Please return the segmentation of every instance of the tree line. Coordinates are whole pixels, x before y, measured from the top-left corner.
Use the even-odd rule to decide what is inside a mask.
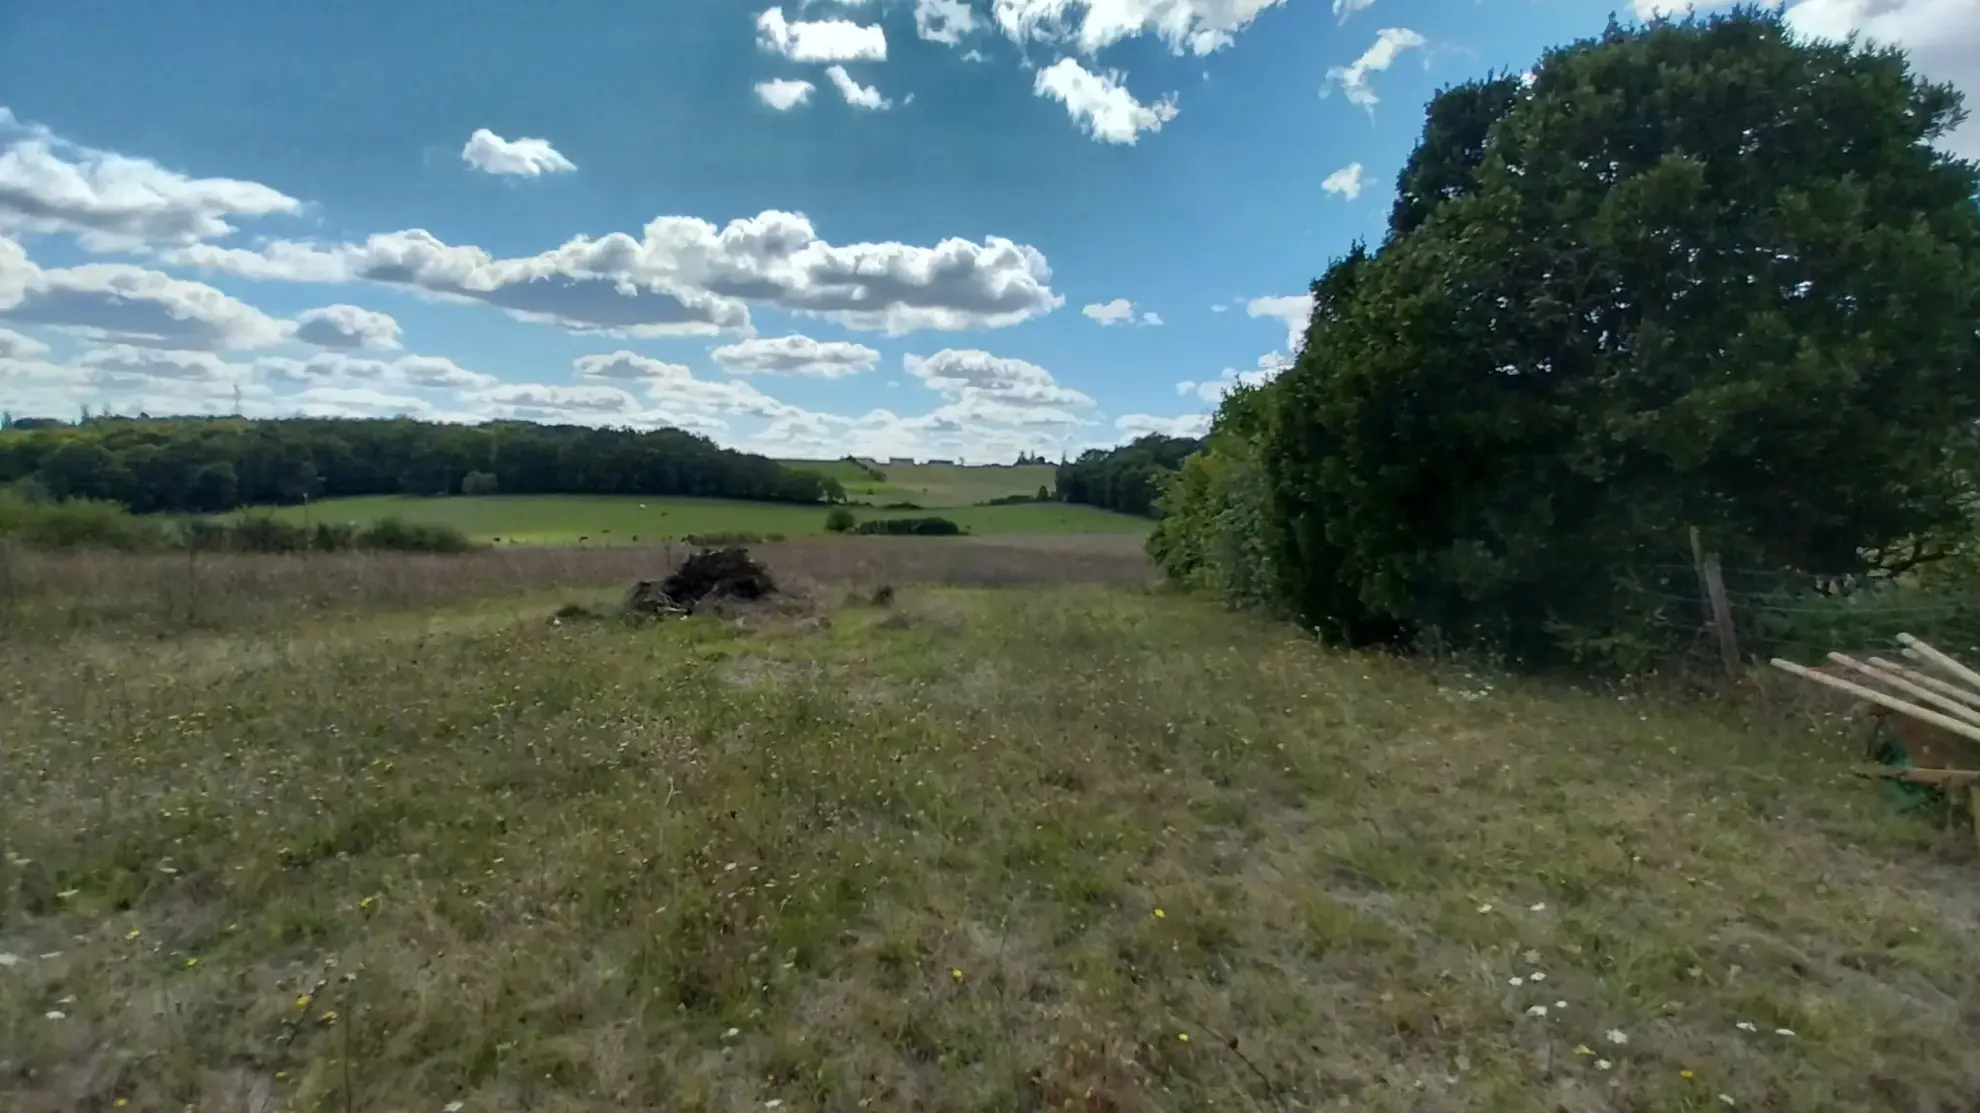
[[[704,437],[672,429],[645,431],[503,422],[471,426],[396,419],[99,418],[78,424],[44,424],[0,430],[0,482],[45,498],[110,500],[139,513],[217,513],[243,506],[296,504],[307,499],[390,494],[627,494],[711,497],[808,504],[840,503],[846,497],[838,481],[815,472],[789,468],[765,457],[722,448]]]
[[[1156,500],[1168,476],[1181,466],[1184,459],[1203,445],[1198,439],[1149,434],[1111,450],[1089,449],[1073,460],[1059,463],[1054,479],[1060,501],[1081,503],[1128,514],[1147,516],[1157,513]]]
[[[1625,28],[1548,52],[1528,74],[1492,76],[1438,93],[1398,183],[1384,240],[1351,248],[1317,279],[1302,352],[1275,382],[1232,392],[1221,404],[1205,444],[1166,485],[1150,550],[1171,577],[1286,614],[1338,644],[1460,647],[1525,665],[1643,663],[1692,640],[1699,628],[1690,531],[1729,565],[1777,570],[1823,592],[1900,577],[1929,561],[1972,551],[1976,433],[1980,421],[1980,168],[1935,146],[1963,118],[1959,93],[1916,76],[1900,50],[1798,39],[1775,13],[1746,8],[1725,15]]]

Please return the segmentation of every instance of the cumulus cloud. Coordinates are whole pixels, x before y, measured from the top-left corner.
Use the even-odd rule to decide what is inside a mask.
[[[875,349],[851,342],[822,342],[799,333],[776,338],[752,338],[714,349],[710,356],[728,373],[738,375],[761,373],[823,378],[839,378],[870,371],[881,357]]]
[[[737,414],[773,419],[803,412],[798,408],[769,397],[747,383],[731,380],[712,381],[695,378],[690,368],[623,350],[607,354],[586,355],[573,362],[575,375],[583,380],[637,383],[653,401],[680,413]]]
[[[0,110],[0,234],[64,234],[76,236],[86,249],[97,251],[133,251],[149,245],[179,245],[222,238],[237,230],[230,220],[300,212],[300,201],[259,183],[223,178],[194,178],[145,160],[87,148],[61,140],[44,128],[22,125],[5,107]]]
[[[963,0],[916,0],[914,13],[917,36],[922,39],[952,46],[959,44],[963,36],[975,30],[977,25],[974,10]]]
[[[1232,387],[1240,385],[1255,386],[1271,381],[1290,366],[1290,360],[1281,353],[1273,352],[1259,357],[1256,368],[1243,370],[1225,367],[1218,378],[1204,381],[1183,381],[1176,384],[1177,394],[1186,397],[1194,397],[1209,403],[1217,403]]]
[[[395,349],[400,347],[400,328],[395,319],[386,314],[347,304],[336,304],[303,312],[296,318],[294,335],[297,340],[320,347],[334,349],[354,349],[358,348]]]
[[[16,243],[0,239],[0,320],[52,327],[103,340],[170,349],[216,351],[270,346],[284,341],[287,331],[284,324],[212,287],[126,264],[89,264],[68,268],[39,268]]]
[[[508,141],[485,127],[473,132],[461,152],[462,161],[475,169],[492,174],[533,178],[546,174],[573,172],[578,168],[547,140],[539,138],[520,138]]]
[[[1106,143],[1133,145],[1142,132],[1157,131],[1179,113],[1174,93],[1147,106],[1136,100],[1123,83],[1123,75],[1116,71],[1097,74],[1087,70],[1070,56],[1038,71],[1034,84],[1034,95],[1061,101],[1076,124],[1090,137]]]
[[[1141,311],[1128,299],[1117,298],[1107,302],[1086,305],[1081,309],[1082,314],[1104,326],[1120,324],[1137,324],[1145,326],[1160,326],[1163,322],[1159,315],[1153,312]]]
[[[1114,43],[1152,31],[1177,54],[1206,55],[1228,45],[1265,10],[1279,5],[1284,0],[993,0],[993,21],[1014,41],[1039,40],[1074,43],[1081,53],[1091,55]]]
[[[362,243],[325,245],[277,242],[252,250],[196,245],[171,254],[173,262],[251,277],[316,282],[368,281],[412,289],[441,298],[490,304],[516,317],[577,331],[659,336],[748,330],[750,301],[819,317],[856,329],[901,333],[918,329],[963,330],[1016,324],[1056,309],[1064,300],[1049,288],[1050,267],[1037,249],[994,236],[978,242],[951,238],[928,248],[891,242],[835,245],[823,240],[804,216],[772,210],[722,226],[690,217],[658,217],[637,238],[619,232],[597,239],[579,237],[537,256],[499,260],[478,247],[449,245],[423,229],[373,235]]]
[[[882,96],[875,86],[862,86],[852,79],[843,66],[833,65],[825,69],[826,76],[838,90],[847,103],[861,109],[874,110],[885,110],[892,107],[893,101]]]
[[[1287,328],[1286,352],[1297,352],[1302,344],[1312,309],[1312,298],[1310,294],[1271,296],[1251,299],[1245,306],[1248,317],[1256,318],[1267,317],[1281,320]]]
[[[909,353],[903,359],[904,368],[929,388],[952,396],[975,411],[995,413],[1002,420],[1010,420],[1015,414],[1007,412],[1026,407],[1092,407],[1095,401],[1088,395],[1058,383],[1048,370],[1020,359],[1000,357],[979,349],[944,349],[926,357]]]
[[[1405,28],[1385,28],[1378,32],[1375,43],[1351,64],[1329,68],[1327,82],[1339,86],[1349,103],[1371,110],[1380,101],[1370,82],[1370,75],[1387,70],[1404,51],[1424,47],[1428,41],[1416,31]],[[1321,92],[1324,97],[1330,89],[1323,85]]]
[[[0,360],[38,360],[49,352],[48,346],[30,337],[11,330],[0,328]]]
[[[1115,427],[1126,441],[1153,434],[1175,437],[1201,437],[1208,433],[1211,415],[1199,413],[1170,417],[1136,413],[1123,415],[1116,419]]]
[[[773,110],[784,112],[807,102],[815,87],[812,82],[801,80],[775,79],[755,84],[754,90],[759,100]]]
[[[1372,6],[1375,0],[1333,0],[1332,10],[1338,21],[1344,24],[1349,17]]]
[[[76,365],[96,373],[98,384],[111,384],[130,378],[175,380],[193,383],[230,384],[242,376],[243,368],[228,363],[211,352],[154,349],[122,344],[89,350],[76,360]]]
[[[1945,149],[1961,157],[1980,160],[1980,5],[1968,0],[1800,0],[1787,9],[1786,20],[1791,30],[1814,39],[1841,39],[1855,31],[1874,43],[1904,47],[1916,72],[1930,80],[1952,84],[1966,95],[1969,119],[1941,142]]]
[[[1357,199],[1364,185],[1363,165],[1358,162],[1354,162],[1331,173],[1321,183],[1322,190],[1349,200]]]
[[[341,353],[322,353],[305,359],[282,357],[264,357],[255,361],[253,368],[256,373],[270,380],[309,385],[356,382],[385,384],[422,389],[470,390],[494,386],[498,381],[495,376],[468,370],[443,356],[409,355],[389,361],[363,358]]]
[[[887,55],[884,31],[879,25],[862,25],[846,20],[788,22],[780,7],[773,7],[759,14],[756,24],[758,46],[763,50],[800,62],[884,61]]]

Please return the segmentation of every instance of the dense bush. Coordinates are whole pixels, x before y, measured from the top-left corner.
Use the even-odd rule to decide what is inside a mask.
[[[10,489],[0,489],[0,538],[37,548],[56,549],[92,548],[134,551],[166,547],[170,537],[163,521],[138,517],[119,504],[95,500],[54,501],[22,494]]]
[[[363,527],[353,523],[323,522],[306,525],[255,513],[234,518],[194,518],[175,523],[163,518],[135,515],[119,504],[95,500],[41,500],[23,497],[11,490],[0,490],[0,537],[38,549],[92,548],[138,551],[186,548],[202,551],[288,553],[369,550],[460,554],[476,547],[463,533],[449,526],[410,523],[387,517]]]
[[[834,508],[828,512],[825,522],[825,529],[832,533],[843,533],[853,530],[857,524],[857,517],[849,507],[840,506]]]
[[[904,535],[947,536],[960,535],[964,530],[950,518],[928,517],[874,519],[858,523],[852,532],[862,535]]]
[[[705,438],[670,428],[647,432],[506,422],[469,426],[407,420],[307,419],[251,421],[238,418],[100,419],[77,425],[19,422],[0,432],[0,483],[31,480],[54,498],[116,501],[137,512],[217,513],[243,506],[295,504],[311,498],[405,493],[419,495],[592,493],[702,496],[798,503],[835,503],[845,496],[838,482],[815,472],[792,470],[767,458],[720,448]]]
[[[1688,564],[1690,527],[1731,566],[1773,570],[1785,590],[1886,581],[1917,558],[1916,541],[1966,530],[1980,398],[1980,173],[1934,147],[1960,114],[1955,91],[1918,80],[1897,52],[1794,38],[1776,14],[1744,9],[1723,17],[1622,29],[1547,54],[1526,81],[1499,77],[1440,93],[1403,175],[1385,242],[1338,259],[1318,282],[1303,352],[1279,380],[1226,401],[1205,455],[1168,484],[1152,549],[1173,577],[1276,606],[1340,643],[1407,645],[1431,637],[1534,665],[1577,659],[1626,668],[1690,641],[1698,627],[1695,597],[1668,586],[1667,568]]]
[[[1058,464],[1055,481],[1059,500],[1085,504],[1129,514],[1146,516],[1156,513],[1156,499],[1168,477],[1178,469],[1186,457],[1201,446],[1201,440],[1150,434],[1111,450],[1089,449],[1073,461]]]

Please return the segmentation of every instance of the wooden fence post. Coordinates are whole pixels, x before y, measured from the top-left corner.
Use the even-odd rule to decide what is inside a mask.
[[[1730,681],[1737,681],[1740,669],[1740,655],[1729,602],[1724,588],[1722,571],[1717,554],[1704,552],[1698,528],[1691,527],[1690,537],[1695,563],[1709,608],[1709,621],[1717,636],[1723,663]]]

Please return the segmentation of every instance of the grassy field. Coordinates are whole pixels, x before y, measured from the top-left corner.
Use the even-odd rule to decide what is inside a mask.
[[[984,465],[962,466],[952,464],[880,465],[885,482],[875,482],[865,471],[844,460],[824,461],[782,460],[786,466],[820,472],[839,480],[851,498],[882,504],[907,500],[928,508],[973,506],[997,498],[1018,495],[1033,496],[1041,486],[1050,491],[1056,481],[1055,465]]]
[[[731,500],[590,495],[500,496],[425,498],[405,496],[379,496],[329,500],[272,511],[277,517],[293,520],[368,522],[390,516],[454,526],[477,540],[529,545],[628,544],[680,539],[692,535],[741,532],[811,538],[825,534],[826,508]],[[990,507],[965,505],[938,511],[976,534],[1112,533],[1147,534],[1149,521],[1081,505],[1053,502]],[[855,507],[859,518],[914,516],[915,512]]]
[[[560,602],[604,603],[627,551],[319,560],[214,556],[202,569],[212,616],[190,631],[2,626],[0,676],[0,1107],[14,1113],[80,1110],[1198,1110],[1958,1110],[1980,1101],[1980,954],[1970,832],[1901,817],[1845,768],[1853,754],[1799,716],[1575,692],[1321,649],[1281,627],[1146,589],[1133,551],[813,542],[766,549],[793,595],[775,606],[641,626],[548,617]],[[29,565],[10,598],[164,581],[159,557]],[[342,576],[373,595],[309,594]]]

